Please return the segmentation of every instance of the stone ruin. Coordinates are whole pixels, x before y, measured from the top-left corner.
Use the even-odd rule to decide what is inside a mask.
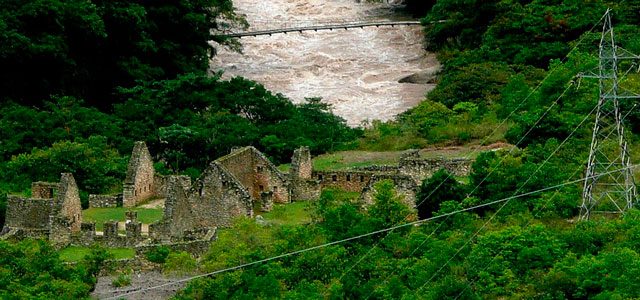
[[[154,196],[162,196],[164,193],[163,183],[165,179],[160,175],[156,174],[152,158],[145,143],[141,141],[135,143],[130,159],[126,178],[123,184],[122,205],[125,207],[132,207]]]
[[[461,158],[454,159],[436,158],[420,158],[419,154],[419,150],[409,150],[402,154],[398,165],[377,165],[354,168],[349,170],[331,171],[312,171],[312,178],[320,182],[321,188],[336,187],[348,192],[355,192],[360,193],[359,200],[365,205],[372,204],[372,196],[375,191],[375,184],[383,180],[389,180],[393,182],[396,190],[399,194],[404,196],[406,202],[411,208],[415,207],[416,194],[423,179],[431,177],[436,172],[443,169],[455,176],[464,177],[469,175],[474,160]]]
[[[59,183],[37,182],[32,183],[32,197],[28,198],[17,196],[8,196],[6,219],[2,234],[2,239],[15,239],[47,237],[55,244],[68,242],[71,234],[81,231],[82,209],[77,185],[72,174],[63,172]]]
[[[338,187],[346,191],[360,193],[359,200],[363,205],[372,204],[376,184],[384,179],[391,181],[408,206],[415,207],[415,198],[421,180],[443,168],[457,176],[468,176],[473,161],[466,159],[421,159],[416,151],[410,151],[403,155],[397,166],[371,166],[338,171],[314,171],[309,147],[303,147],[294,151],[289,172],[284,174],[259,151],[253,147],[234,148],[231,153],[210,163],[199,178],[192,183],[189,176],[162,176],[155,173],[152,158],[144,142],[137,142],[133,150],[122,194],[114,195],[90,195],[91,207],[133,206],[152,197],[166,197],[162,220],[148,225],[148,231],[144,232],[135,212],[127,212],[123,231],[116,221],[103,222],[103,232],[96,232],[96,223],[82,223],[82,213],[77,185],[72,175],[64,172],[59,183],[34,182],[32,186],[32,198],[9,196],[6,222],[1,239],[18,239],[34,237],[48,237],[58,248],[69,245],[88,246],[97,242],[109,247],[130,247],[138,250],[160,245],[183,250],[196,254],[204,253],[210,243],[217,238],[217,227],[230,227],[239,216],[253,217],[256,211],[269,212],[275,203],[285,204],[297,201],[312,201],[319,198],[323,187]]]

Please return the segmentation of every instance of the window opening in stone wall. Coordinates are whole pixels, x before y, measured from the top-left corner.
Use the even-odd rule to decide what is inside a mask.
[[[263,166],[257,166],[257,170],[258,172],[262,172],[263,170]]]
[[[277,186],[274,186],[273,189],[274,192],[277,192]]]
[[[361,175],[360,178],[360,182],[364,182],[364,176]]]
[[[264,186],[263,185],[259,185],[259,190],[262,191],[264,190]]]
[[[323,175],[318,175],[318,180],[323,180]]]
[[[199,196],[202,196],[203,194],[203,186],[205,185],[201,184],[199,188]]]
[[[347,174],[346,177],[346,181],[349,182],[351,181],[351,177],[350,174]]]
[[[332,181],[335,181],[333,182],[337,181],[337,175],[332,175]]]

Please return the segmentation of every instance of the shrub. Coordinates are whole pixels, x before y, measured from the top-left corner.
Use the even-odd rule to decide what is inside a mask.
[[[146,258],[151,262],[158,263],[165,263],[167,258],[171,251],[169,248],[165,247],[154,247],[145,253]]]
[[[131,278],[123,274],[119,274],[117,278],[112,281],[112,285],[115,287],[120,287],[127,286],[131,285]]]
[[[177,252],[171,252],[167,257],[166,261],[164,265],[164,269],[165,273],[177,275],[189,273],[196,271],[197,265],[196,261],[189,253],[182,251]]]

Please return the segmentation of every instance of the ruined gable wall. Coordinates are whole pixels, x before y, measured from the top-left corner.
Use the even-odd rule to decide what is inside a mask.
[[[473,160],[471,159],[425,159],[407,158],[400,161],[398,173],[404,175],[409,175],[417,182],[421,182],[423,179],[431,177],[437,170],[446,169],[451,174],[462,177],[468,176],[470,173]]]
[[[82,212],[81,203],[76,182],[72,174],[70,173],[63,173],[61,176],[61,180],[58,186],[56,195],[54,199],[59,206],[56,217],[61,217],[66,218],[69,222],[71,232],[79,232],[82,220]]]
[[[273,202],[284,204],[290,203],[290,198],[287,179],[282,172],[279,171],[268,158],[255,148],[251,147],[256,176],[255,175],[254,189],[256,189],[260,192],[273,192]]]
[[[370,205],[374,204],[373,195],[376,193],[375,188],[376,184],[384,180],[389,180],[394,184],[394,189],[399,195],[403,197],[403,202],[410,208],[415,208],[416,196],[419,188],[411,176],[403,175],[378,174],[372,176],[365,187],[364,187],[359,199],[364,205]]]
[[[243,187],[238,178],[228,171],[219,162],[212,162],[199,179],[195,181],[188,193],[188,197],[192,208],[196,216],[196,223],[201,226],[206,227],[231,226],[234,220],[238,217],[242,216],[253,217],[253,202],[248,190]]]
[[[274,201],[277,203],[290,203],[287,178],[260,152],[256,149],[252,147],[245,147],[219,159],[217,161],[236,178],[249,193],[253,199],[258,200],[261,196],[261,192],[266,192],[271,191],[274,195]]]
[[[255,184],[256,166],[255,167],[253,156],[248,147],[246,147],[235,151],[230,154],[220,158],[215,162],[217,162],[237,178],[237,179],[248,191],[251,196],[255,199],[259,199],[260,195],[260,192],[258,188]]]
[[[141,202],[153,196],[154,196],[154,181],[155,171],[152,158],[145,143],[143,142],[136,142],[129,163],[129,167],[127,172],[127,176],[123,185],[123,207],[132,207]]]
[[[373,173],[369,172],[353,171],[313,171],[312,176],[313,179],[320,181],[322,187],[337,187],[348,192],[361,192],[364,187],[370,179]]]
[[[150,234],[157,239],[168,239],[171,237],[181,236],[184,230],[191,229],[196,226],[196,216],[192,208],[184,185],[190,185],[190,178],[183,176],[168,176],[167,193],[162,220],[150,226]]]

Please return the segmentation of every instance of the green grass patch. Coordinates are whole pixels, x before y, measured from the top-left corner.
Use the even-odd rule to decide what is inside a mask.
[[[274,224],[281,225],[296,225],[309,223],[311,219],[309,211],[309,202],[295,202],[288,204],[275,204],[273,210],[267,213],[262,214],[264,220]]]
[[[279,171],[286,173],[288,173],[290,169],[291,165],[289,162],[288,164],[284,164],[280,165],[277,167]]]
[[[78,247],[73,246],[65,248],[59,251],[58,252],[61,260],[68,262],[77,262],[83,259],[90,251],[90,247]],[[115,259],[127,259],[135,257],[135,250],[126,248],[108,248],[108,252],[113,254]]]
[[[143,223],[148,224],[161,220],[163,213],[163,209],[132,208],[118,207],[114,208],[90,208],[82,211],[83,222],[96,222],[96,228],[98,231],[102,231],[103,224],[101,223],[111,220],[125,222],[125,214],[127,211],[134,210],[138,211],[138,220]]]
[[[394,165],[398,163],[402,153],[401,151],[387,152],[352,151],[344,151],[331,154],[326,154],[318,156],[313,159],[314,170],[336,170],[357,167],[375,165]]]

